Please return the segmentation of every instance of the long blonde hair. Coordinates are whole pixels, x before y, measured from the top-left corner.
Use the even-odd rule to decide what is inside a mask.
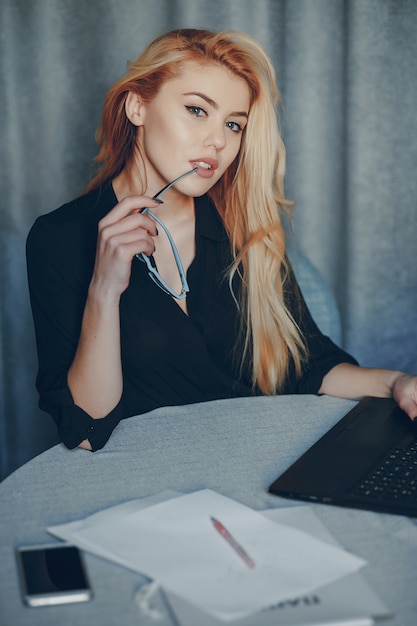
[[[252,382],[265,394],[275,394],[284,385],[290,361],[294,363],[295,371],[300,374],[302,361],[305,356],[305,345],[299,329],[285,303],[284,287],[288,272],[285,254],[285,236],[281,219],[282,213],[289,210],[290,204],[285,198],[283,184],[285,169],[285,149],[278,127],[276,108],[280,100],[274,69],[271,62],[260,45],[249,35],[235,31],[216,33],[199,29],[183,29],[169,32],[155,39],[135,62],[129,63],[128,72],[108,91],[97,136],[101,150],[95,160],[103,165],[88,187],[93,189],[130,166],[135,149],[136,127],[130,123],[125,112],[125,103],[129,90],[138,93],[145,102],[153,99],[163,83],[179,74],[183,63],[190,60],[205,64],[221,64],[246,81],[250,90],[251,98],[248,122],[243,134],[241,148],[236,159],[209,193],[223,221],[231,242],[234,261],[229,273],[230,286],[235,273],[239,273],[242,279],[242,291],[239,302],[242,314],[244,338],[244,355],[252,356]]]

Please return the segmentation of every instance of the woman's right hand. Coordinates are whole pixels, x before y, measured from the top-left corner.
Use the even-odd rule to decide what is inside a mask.
[[[95,265],[90,288],[93,287],[97,293],[110,297],[119,298],[129,284],[133,257],[138,253],[153,254],[155,247],[153,237],[157,236],[156,222],[148,215],[140,213],[140,210],[146,207],[152,208],[158,206],[159,202],[149,197],[143,196],[129,196],[120,201],[98,224],[98,234]]]

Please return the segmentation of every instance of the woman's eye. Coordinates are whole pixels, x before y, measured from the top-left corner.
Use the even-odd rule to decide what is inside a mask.
[[[189,112],[190,114],[195,116],[198,117],[202,117],[206,115],[206,111],[202,108],[201,107],[192,105],[193,106],[186,106],[186,108]]]
[[[228,128],[234,132],[241,132],[242,130],[242,129],[241,125],[236,122],[227,122],[226,125]]]

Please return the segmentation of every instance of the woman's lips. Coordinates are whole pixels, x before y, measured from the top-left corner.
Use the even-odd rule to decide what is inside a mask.
[[[200,176],[204,178],[211,178],[214,174],[215,171],[218,167],[218,161],[214,159],[208,158],[195,159],[197,160],[190,161],[191,165],[198,168],[196,173]]]

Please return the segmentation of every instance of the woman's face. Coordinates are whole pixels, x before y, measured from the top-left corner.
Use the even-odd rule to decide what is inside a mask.
[[[164,83],[155,98],[149,103],[137,102],[138,112],[135,123],[139,126],[138,138],[144,157],[148,185],[147,194],[151,195],[180,175],[196,167],[196,174],[185,178],[176,185],[177,192],[191,196],[199,196],[207,192],[219,179],[234,160],[240,149],[243,131],[249,114],[250,94],[249,87],[244,80],[220,65],[202,65],[192,62],[186,62],[180,75]],[[137,99],[131,94],[132,100]]]

